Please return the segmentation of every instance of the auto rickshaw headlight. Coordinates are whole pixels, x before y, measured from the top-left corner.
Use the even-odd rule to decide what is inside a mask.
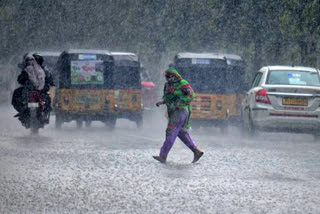
[[[222,108],[222,102],[223,101],[219,100],[216,102],[216,106],[217,110],[221,110]]]
[[[110,98],[108,97],[106,97],[105,102],[105,104],[109,104],[110,102]]]
[[[69,97],[64,97],[64,104],[67,105],[69,104]]]
[[[134,95],[132,97],[132,101],[134,104],[137,100],[137,97],[138,96]]]

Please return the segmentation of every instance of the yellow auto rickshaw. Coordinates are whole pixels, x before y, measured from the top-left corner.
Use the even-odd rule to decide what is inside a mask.
[[[228,120],[229,124],[235,125],[239,126],[241,122],[241,104],[244,98],[245,98],[245,94],[248,89],[248,82],[246,81],[247,73],[246,74],[247,65],[245,61],[239,56],[234,54],[220,54],[224,56],[227,62],[226,85],[226,102],[229,107]]]
[[[227,54],[211,53],[180,53],[175,56],[174,62],[172,66],[177,69],[184,79],[186,79],[192,86],[196,94],[195,98],[192,103],[192,112],[191,117],[193,128],[198,128],[201,126],[215,126],[220,127],[222,131],[226,131],[230,122],[239,120],[240,116],[240,105],[245,93],[244,86],[244,62],[239,56]]]
[[[56,72],[58,76],[57,93],[55,103],[55,108],[56,120],[55,124],[56,128],[60,128],[63,123],[76,120],[78,128],[82,127],[83,122],[85,122],[86,126],[90,126],[91,121],[100,121],[106,123],[110,128],[114,128],[115,126],[117,115],[117,108],[116,97],[114,89],[113,77],[114,61],[110,52],[106,50],[94,50],[82,49],[78,50],[72,49],[63,52],[60,54],[56,67]]]
[[[118,115],[116,116],[119,118],[123,118],[131,120],[135,122],[138,128],[141,128],[143,124],[143,106],[141,98],[141,74],[140,76],[141,68],[141,64],[136,54],[128,52],[111,52],[114,59],[114,72],[113,76],[114,90],[114,98],[117,104]]]

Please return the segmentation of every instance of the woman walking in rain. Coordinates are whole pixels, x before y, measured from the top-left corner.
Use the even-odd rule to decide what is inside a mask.
[[[192,162],[193,163],[197,162],[201,157],[204,153],[197,148],[196,144],[191,137],[188,132],[190,130],[191,126],[189,121],[191,113],[191,102],[195,95],[193,90],[189,83],[181,77],[177,70],[172,68],[168,68],[165,72],[166,83],[165,83],[163,100],[157,102],[155,106],[159,106],[166,103],[168,115],[168,125],[166,131],[166,138],[161,148],[159,156],[154,156],[152,157],[162,163],[166,163],[167,156],[175,141],[178,136],[183,143],[190,148],[190,149],[194,154],[194,158]]]

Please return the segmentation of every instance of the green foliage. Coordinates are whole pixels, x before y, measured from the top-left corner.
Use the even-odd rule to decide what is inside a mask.
[[[285,1],[285,9],[282,15],[279,20],[280,24],[281,33],[287,37],[293,46],[298,46],[298,48],[289,50],[293,57],[292,61],[306,65],[317,66],[317,58],[316,54],[319,50],[318,44],[320,33],[320,16],[319,12],[320,8],[320,1],[318,0],[307,1],[299,0],[293,0],[289,1]]]

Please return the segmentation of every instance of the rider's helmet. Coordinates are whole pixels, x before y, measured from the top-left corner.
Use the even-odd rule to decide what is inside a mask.
[[[44,61],[43,57],[39,54],[37,53],[35,53],[32,55],[39,65],[42,66]]]

